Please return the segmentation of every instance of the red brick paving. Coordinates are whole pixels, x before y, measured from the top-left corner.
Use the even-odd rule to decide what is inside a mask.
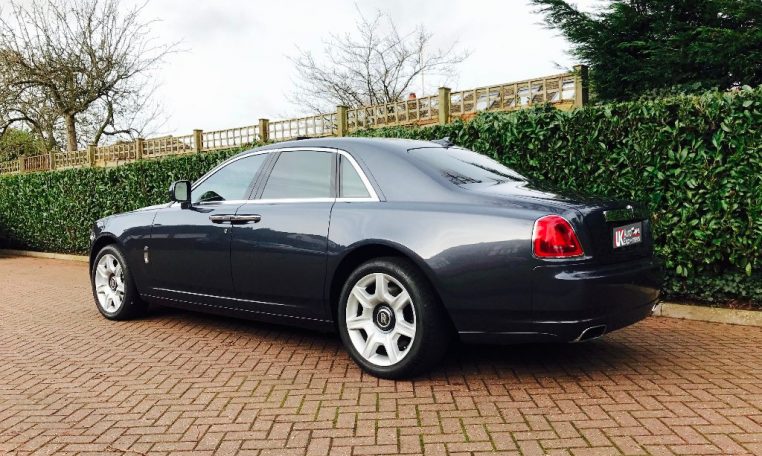
[[[762,328],[654,318],[587,344],[498,347],[459,347],[443,366],[421,380],[396,382],[380,380],[361,373],[346,355],[335,336],[173,310],[157,310],[144,320],[112,323],[99,316],[90,294],[85,264],[25,258],[0,258],[0,454],[250,454],[254,455],[471,454],[580,455],[762,454]]]

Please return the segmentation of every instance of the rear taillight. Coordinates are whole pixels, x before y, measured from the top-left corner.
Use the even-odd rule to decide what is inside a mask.
[[[568,221],[563,217],[556,215],[550,215],[539,218],[535,223],[532,238],[534,256],[541,258],[567,258],[583,256],[584,252],[574,230]]]

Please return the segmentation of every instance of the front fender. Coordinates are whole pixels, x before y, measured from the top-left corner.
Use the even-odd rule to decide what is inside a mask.
[[[145,263],[143,259],[143,250],[150,237],[153,222],[156,212],[144,210],[115,215],[101,219],[95,222],[91,230],[90,259],[90,267],[91,271],[95,257],[100,249],[107,244],[117,244],[124,255],[133,277],[136,286],[139,292],[143,290],[149,279],[146,273]]]

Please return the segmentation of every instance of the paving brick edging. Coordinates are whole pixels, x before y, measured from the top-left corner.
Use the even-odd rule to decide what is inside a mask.
[[[762,311],[719,308],[684,304],[678,304],[666,302],[661,302],[654,310],[653,314],[657,316],[682,319],[695,320],[740,325],[762,327]]]
[[[0,257],[7,256],[22,256],[40,258],[56,259],[63,260],[83,262],[88,262],[89,260],[88,256],[77,255],[56,253],[19,250],[8,249],[0,249]]]
[[[762,327],[762,311],[754,311],[734,309],[714,308],[703,306],[662,302],[654,310],[653,315],[663,317],[703,321],[750,326]],[[0,249],[0,256],[22,256],[84,262],[89,260],[87,256],[42,252],[4,249]]]

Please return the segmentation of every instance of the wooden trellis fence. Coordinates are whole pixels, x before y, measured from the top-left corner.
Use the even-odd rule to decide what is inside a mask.
[[[445,124],[457,119],[466,120],[483,111],[509,111],[547,103],[561,109],[569,109],[587,104],[587,67],[577,66],[573,72],[466,90],[454,91],[445,87],[440,88],[438,94],[384,104],[357,108],[338,106],[335,112],[291,119],[272,121],[261,118],[256,125],[213,131],[194,130],[190,135],[142,139],[97,147],[93,145],[85,149],[72,152],[56,151],[41,155],[21,157],[17,160],[0,162],[0,174],[16,173],[91,166],[115,166],[137,160],[240,147],[260,142],[281,141],[303,137],[346,136],[359,129],[393,126]]]

